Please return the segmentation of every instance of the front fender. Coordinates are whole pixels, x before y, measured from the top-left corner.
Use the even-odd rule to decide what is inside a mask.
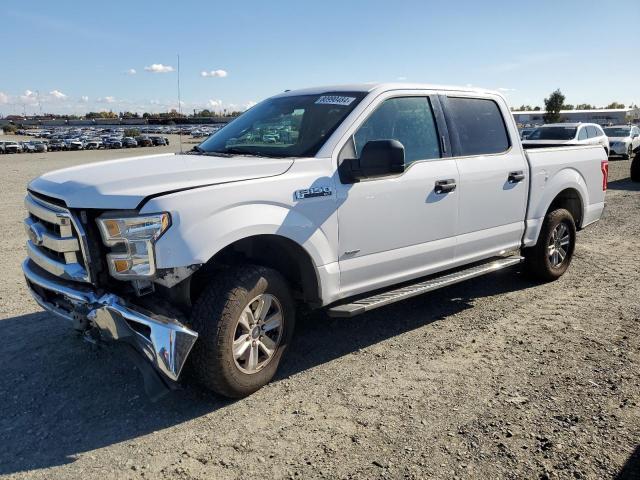
[[[173,225],[156,244],[156,261],[158,268],[170,268],[206,262],[225,247],[244,238],[262,234],[277,235],[290,239],[303,247],[310,256],[317,267],[336,261],[336,255],[329,237],[331,229],[329,220],[325,222],[329,224],[319,226],[301,211],[285,205],[252,203],[235,206],[214,212],[210,215],[199,219],[186,218],[178,213],[173,215]]]

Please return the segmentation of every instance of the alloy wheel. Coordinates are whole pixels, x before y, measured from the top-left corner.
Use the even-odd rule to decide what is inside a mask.
[[[549,240],[548,249],[548,255],[549,261],[552,267],[557,268],[561,266],[567,257],[570,243],[570,232],[564,222],[560,222],[553,230]]]
[[[238,369],[247,374],[251,374],[259,372],[271,361],[281,342],[283,330],[283,309],[278,299],[273,295],[264,293],[251,300],[240,315],[236,326],[233,345],[233,358]]]

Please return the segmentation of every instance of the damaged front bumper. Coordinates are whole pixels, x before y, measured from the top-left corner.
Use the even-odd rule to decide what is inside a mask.
[[[62,280],[41,269],[32,261],[28,259],[21,265],[31,293],[38,304],[46,310],[61,317],[71,321],[88,331],[97,330],[102,341],[121,341],[131,344],[166,380],[177,381],[187,358],[198,336],[196,332],[181,324],[178,320],[159,315],[130,304],[123,299],[111,293],[99,293],[88,286]]]

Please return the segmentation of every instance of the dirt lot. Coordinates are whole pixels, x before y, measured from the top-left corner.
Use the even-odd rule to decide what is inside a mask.
[[[233,402],[213,397],[190,386],[154,404],[142,394],[140,377],[115,349],[96,349],[76,338],[68,324],[40,311],[27,292],[18,266],[24,255],[22,226],[24,186],[29,179],[51,169],[134,152],[128,151],[91,153],[81,152],[1,156],[0,265],[0,366],[0,475],[16,478],[500,478],[640,478],[640,185],[629,182],[629,161],[612,161],[604,220],[579,234],[575,259],[568,273],[558,282],[543,285],[532,283],[516,270],[501,272],[348,320],[330,319],[320,312],[303,319],[277,381],[247,399]]]

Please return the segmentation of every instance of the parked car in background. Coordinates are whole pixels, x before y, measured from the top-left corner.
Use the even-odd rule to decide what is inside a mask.
[[[123,141],[118,138],[108,138],[105,142],[105,148],[114,149],[122,148],[123,146]]]
[[[146,147],[153,146],[153,142],[150,137],[146,136],[139,136],[134,139],[137,141],[138,146],[142,147]]]
[[[57,139],[56,140],[52,140],[49,142],[48,149],[50,151],[59,151],[64,150],[66,149],[66,145],[63,140]]]
[[[610,150],[608,138],[600,126],[596,124],[588,123],[559,123],[557,124],[549,124],[538,127],[523,140],[523,146],[528,149],[537,148],[584,145],[601,145],[608,154]]]
[[[5,142],[4,147],[5,153],[22,153],[23,150],[21,144],[17,142],[13,141],[9,141]]]
[[[100,149],[104,147],[103,142],[99,140],[91,140],[86,143],[84,148],[90,150],[96,149]]]
[[[22,153],[35,153],[35,147],[32,142],[20,142],[20,145],[22,149]]]
[[[124,137],[122,141],[122,143],[123,147],[128,148],[133,148],[138,146],[138,144],[134,137]]]
[[[522,140],[527,139],[529,135],[535,131],[536,127],[526,127],[520,130],[520,136]]]
[[[166,138],[165,137],[155,136],[151,136],[150,138],[154,146],[166,146],[167,144]]]
[[[84,142],[80,140],[72,140],[68,143],[70,151],[71,150],[83,150],[84,148]]]
[[[622,125],[618,126],[605,127],[604,131],[609,140],[610,150],[610,155],[621,155],[624,159],[629,159],[640,146],[640,128],[636,126],[626,125]]]
[[[33,147],[33,151],[36,153],[43,153],[48,151],[48,145],[46,142],[40,141],[35,141],[30,143]]]

